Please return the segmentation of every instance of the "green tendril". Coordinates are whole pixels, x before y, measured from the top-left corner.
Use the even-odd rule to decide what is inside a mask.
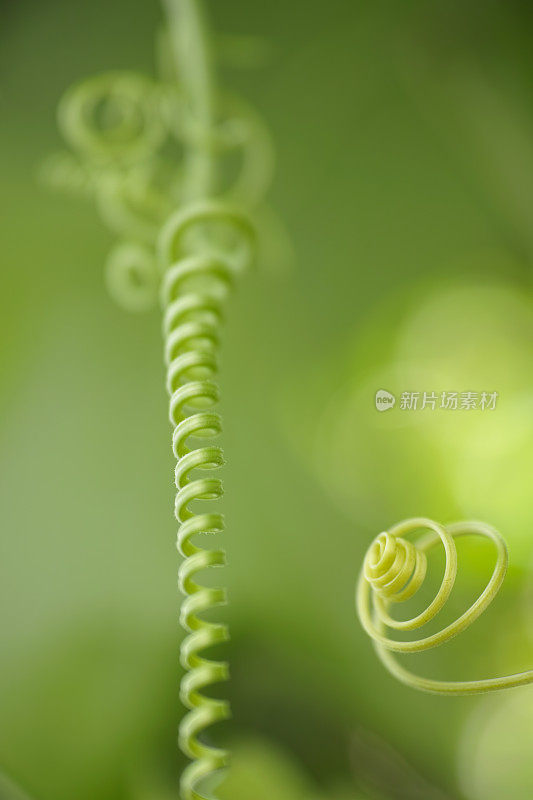
[[[205,697],[201,692],[206,686],[228,680],[228,665],[224,662],[208,659],[199,654],[204,650],[229,639],[226,625],[207,621],[200,616],[209,609],[226,603],[226,591],[222,588],[208,588],[196,582],[196,575],[205,569],[226,564],[223,549],[205,549],[193,541],[197,534],[221,534],[225,526],[223,517],[218,510],[192,510],[190,504],[200,500],[202,505],[221,499],[223,492],[222,481],[210,475],[224,464],[223,450],[213,442],[222,431],[222,420],[216,409],[220,395],[216,380],[220,332],[225,304],[237,274],[249,266],[253,255],[253,231],[246,217],[222,204],[205,202],[177,212],[166,224],[160,236],[160,261],[164,271],[162,284],[163,328],[173,450],[177,463],[175,473],[176,494],[175,515],[179,523],[178,547],[183,559],[179,572],[180,587],[185,596],[181,609],[181,623],[187,634],[181,649],[181,661],[186,673],[181,684],[181,700],[189,711],[180,725],[180,747],[194,762],[182,773],[181,792],[184,800],[199,800],[204,797],[199,788],[206,777],[219,772],[228,765],[228,752],[202,742],[200,735],[206,728],[229,717],[228,702]],[[207,222],[216,222],[230,229],[242,242],[236,251],[215,255],[205,245],[205,239],[190,236]]]
[[[46,161],[40,175],[53,187],[94,200],[103,222],[119,241],[107,261],[106,280],[114,299],[129,311],[144,311],[154,306],[158,292],[147,265],[146,248],[155,256],[159,231],[174,210],[206,198],[214,198],[245,209],[264,231],[266,220],[271,220],[267,235],[276,242],[266,242],[265,256],[276,251],[279,262],[290,261],[290,247],[278,220],[263,202],[273,174],[273,150],[270,136],[259,116],[243,100],[215,86],[210,40],[199,0],[163,0],[169,24],[158,35],[157,48],[158,77],[153,78],[127,71],[108,72],[82,81],[68,90],[60,102],[57,123],[72,152],[57,152]],[[131,268],[126,264],[128,253],[132,259]]]
[[[381,533],[371,544],[366,554],[356,590],[356,606],[362,626],[372,639],[379,658],[392,675],[405,684],[423,691],[437,694],[456,695],[476,694],[525,685],[533,682],[533,670],[494,678],[465,681],[443,681],[421,677],[404,668],[392,653],[417,653],[445,643],[468,628],[490,605],[499,591],[506,574],[508,562],[507,546],[500,533],[486,523],[470,521],[443,526],[427,518],[412,518],[398,524],[389,531]],[[466,611],[451,623],[436,633],[416,640],[398,641],[387,636],[387,629],[411,631],[422,627],[434,619],[445,606],[455,582],[458,570],[455,539],[467,535],[481,536],[492,541],[496,550],[496,562],[491,576],[484,590]],[[445,565],[443,579],[435,597],[424,610],[411,619],[399,621],[389,614],[391,606],[411,599],[421,587],[426,575],[426,552],[440,543],[444,547]],[[414,542],[403,537],[421,531],[427,532]]]
[[[45,178],[54,185],[94,199],[104,223],[118,237],[106,263],[106,282],[111,296],[129,311],[143,311],[153,306],[160,295],[163,312],[163,334],[173,451],[177,461],[175,472],[175,515],[179,525],[177,545],[183,559],[179,571],[179,585],[184,597],[179,618],[186,634],[181,647],[181,662],[185,672],[181,686],[181,699],[187,710],[180,726],[179,745],[191,762],[181,777],[181,800],[206,800],[206,789],[228,764],[228,752],[205,742],[203,732],[213,724],[229,718],[229,703],[204,695],[205,688],[228,679],[228,663],[203,657],[203,650],[229,640],[227,625],[205,620],[205,612],[226,602],[226,589],[201,586],[197,573],[226,564],[222,547],[202,548],[203,535],[218,536],[224,531],[224,519],[216,503],[224,494],[218,471],[225,461],[217,441],[223,422],[217,408],[221,394],[216,380],[223,316],[234,282],[251,267],[256,255],[256,231],[250,213],[275,230],[273,214],[262,204],[272,176],[273,156],[270,138],[259,117],[241,100],[216,89],[210,46],[200,0],[163,0],[169,24],[158,36],[159,80],[128,72],[112,72],[86,80],[66,92],[59,108],[59,126],[72,152],[56,154],[45,164]],[[240,157],[238,169],[228,169],[236,154]]]

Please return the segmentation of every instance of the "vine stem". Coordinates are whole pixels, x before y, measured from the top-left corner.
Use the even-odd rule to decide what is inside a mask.
[[[213,157],[208,143],[214,123],[215,89],[214,72],[211,53],[211,38],[201,0],[162,0],[168,18],[171,42],[176,69],[176,76],[185,93],[186,101],[200,133],[197,142],[188,146],[185,158],[184,185],[184,202],[208,198],[211,194],[213,179]]]

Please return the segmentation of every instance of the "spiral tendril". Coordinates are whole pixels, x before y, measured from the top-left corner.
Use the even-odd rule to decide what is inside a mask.
[[[445,643],[469,627],[487,608],[495,598],[504,580],[508,563],[507,547],[500,533],[485,523],[473,521],[460,522],[444,526],[426,518],[413,518],[399,523],[390,530],[379,534],[370,546],[366,554],[356,590],[356,606],[362,626],[372,639],[379,658],[392,675],[409,686],[431,693],[453,695],[476,694],[533,683],[533,670],[494,678],[465,681],[445,681],[421,677],[403,667],[392,653],[417,653]],[[481,536],[492,541],[496,550],[496,562],[491,576],[483,591],[466,611],[438,632],[415,640],[399,641],[387,636],[387,630],[412,631],[422,627],[434,619],[446,604],[454,585],[458,570],[455,539],[467,535]],[[414,597],[424,583],[427,566],[426,553],[440,542],[444,548],[445,558],[444,574],[438,591],[427,607],[411,619],[398,621],[389,612],[392,604],[404,602]],[[422,531],[427,533],[413,542],[403,537]]]
[[[185,597],[181,608],[180,621],[187,634],[181,649],[182,665],[186,671],[181,683],[181,698],[188,711],[180,726],[180,745],[184,753],[195,761],[184,770],[180,781],[183,800],[203,800],[200,786],[206,777],[218,772],[228,765],[228,752],[201,741],[200,734],[211,725],[229,717],[229,706],[226,701],[205,697],[201,689],[228,679],[228,665],[224,662],[205,658],[200,653],[205,649],[228,640],[227,625],[206,620],[201,616],[212,608],[226,603],[226,591],[222,588],[208,588],[196,582],[196,574],[209,567],[219,567],[225,565],[225,552],[220,548],[206,550],[193,540],[199,534],[220,534],[224,529],[224,520],[220,511],[192,510],[191,503],[219,500],[224,492],[220,479],[210,475],[224,464],[223,450],[212,441],[222,432],[222,420],[215,408],[219,401],[219,388],[215,381],[223,308],[237,273],[250,265],[253,256],[254,232],[246,217],[223,204],[205,202],[176,213],[167,223],[160,236],[160,258],[164,270],[162,289],[164,348],[167,373],[167,390],[170,398],[169,415],[173,427],[172,446],[177,462],[175,472],[175,514],[179,524],[178,548],[184,560],[179,571],[179,585]],[[232,230],[242,246],[216,253],[201,232],[209,222]]]
[[[129,311],[147,310],[155,304],[158,287],[147,279],[146,258],[139,255],[139,248],[155,250],[160,229],[175,208],[208,195],[245,208],[260,221],[273,215],[264,205],[264,197],[272,179],[273,151],[270,135],[259,116],[241,99],[225,91],[217,91],[207,106],[209,113],[206,119],[200,94],[212,95],[211,88],[202,84],[210,77],[201,60],[208,55],[202,46],[191,63],[190,37],[201,35],[195,0],[181,2],[168,1],[169,12],[177,5],[181,11],[173,26],[180,28],[179,45],[188,51],[179,57],[182,70],[177,80],[172,70],[168,30],[162,40],[161,76],[157,81],[129,71],[114,71],[91,77],[71,87],[62,98],[58,110],[59,127],[73,152],[61,152],[49,157],[41,170],[43,180],[70,193],[94,198],[102,219],[119,240],[106,262],[106,280],[114,299]],[[269,236],[277,238],[285,256],[288,250],[278,222],[269,227]],[[129,253],[132,257],[130,268],[125,264]]]
[[[49,159],[42,173],[51,184],[94,199],[103,221],[118,238],[106,262],[106,280],[110,295],[131,312],[149,309],[160,293],[163,309],[164,354],[175,467],[175,515],[179,524],[177,546],[183,558],[179,571],[179,585],[184,596],[179,617],[186,634],[181,646],[181,662],[185,672],[181,685],[181,699],[187,710],[180,726],[179,740],[182,751],[193,761],[183,771],[180,784],[182,800],[206,800],[206,792],[228,763],[228,752],[205,741],[204,731],[230,715],[229,702],[204,695],[204,689],[228,679],[228,664],[205,656],[206,649],[229,640],[227,625],[205,618],[209,610],[226,603],[226,589],[199,584],[198,572],[226,564],[222,547],[204,547],[205,536],[217,537],[224,531],[224,516],[210,504],[221,499],[224,488],[217,472],[224,463],[222,448],[215,442],[223,427],[217,407],[220,395],[216,380],[223,311],[236,278],[249,268],[256,255],[256,228],[261,228],[279,242],[278,261],[287,249],[274,214],[262,203],[272,176],[273,156],[270,137],[259,117],[241,100],[217,89],[211,73],[209,38],[199,0],[163,0],[168,23],[159,40],[160,79],[153,80],[128,72],[112,72],[83,81],[67,92],[59,107],[59,126],[72,150]],[[254,216],[254,224],[238,209],[243,206]]]

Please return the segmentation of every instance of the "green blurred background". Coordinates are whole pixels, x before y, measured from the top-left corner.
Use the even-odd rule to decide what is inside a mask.
[[[245,800],[524,799],[533,797],[533,693],[527,689],[482,699],[427,697],[399,685],[383,671],[355,617],[352,593],[361,558],[374,535],[403,517],[423,514],[441,521],[477,517],[497,525],[509,542],[512,568],[506,587],[490,612],[461,640],[411,664],[430,675],[470,678],[527,668],[533,662],[531,474],[533,443],[531,264],[533,253],[533,7],[518,0],[272,2],[264,5],[230,0],[209,6],[215,31],[262,36],[272,47],[268,63],[252,70],[221,68],[222,80],[258,108],[273,134],[278,164],[270,199],[289,231],[296,255],[293,269],[262,269],[244,280],[231,308],[224,342],[223,397],[228,568],[232,721],[216,734],[235,750],[235,765],[223,797]],[[0,767],[34,800],[170,800],[182,762],[176,750],[179,672],[173,479],[158,313],[130,316],[116,307],[105,291],[101,269],[112,240],[89,205],[49,192],[36,178],[42,158],[59,147],[55,116],[58,98],[73,81],[112,68],[153,72],[153,35],[162,18],[157,0],[77,2],[2,0],[1,65],[2,269],[0,275],[0,509]],[[378,390],[488,390],[500,393],[494,412],[376,412],[373,395]],[[457,613],[483,586],[492,566],[490,548],[465,542],[454,609]],[[1,800],[20,797],[5,777],[0,783]]]

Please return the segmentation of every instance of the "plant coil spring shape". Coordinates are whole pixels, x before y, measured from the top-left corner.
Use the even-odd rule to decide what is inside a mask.
[[[177,460],[175,514],[179,524],[178,547],[183,559],[179,572],[179,584],[184,596],[179,617],[186,634],[180,650],[184,673],[180,696],[187,710],[180,726],[180,748],[192,761],[181,774],[181,800],[204,800],[228,762],[228,753],[204,740],[204,730],[229,716],[229,703],[204,695],[205,688],[228,679],[228,664],[205,657],[204,650],[228,640],[228,627],[205,617],[207,611],[226,602],[226,589],[200,585],[198,572],[225,564],[223,548],[202,546],[207,538],[223,533],[224,520],[219,508],[208,504],[221,499],[224,487],[216,472],[224,463],[223,452],[216,439],[222,431],[216,375],[224,308],[236,279],[256,258],[256,229],[268,234],[283,247],[283,237],[264,199],[272,177],[273,152],[269,134],[258,115],[241,100],[217,88],[211,69],[209,37],[200,0],[164,0],[167,21],[158,50],[165,67],[155,80],[130,72],[111,72],[84,80],[67,91],[59,107],[59,125],[71,151],[61,152],[48,161],[43,175],[52,185],[94,200],[104,223],[116,239],[106,263],[106,282],[110,295],[125,309],[139,313],[153,307],[160,291],[163,308],[163,332],[173,451]],[[234,205],[253,216],[254,225]]]
[[[203,650],[228,640],[227,626],[201,618],[207,610],[226,602],[226,589],[208,588],[196,582],[197,572],[225,565],[225,554],[222,548],[205,549],[193,540],[197,535],[222,533],[225,521],[219,510],[206,510],[205,502],[219,500],[224,492],[221,480],[212,474],[224,464],[222,448],[212,442],[222,431],[221,417],[215,408],[219,400],[219,388],[215,381],[223,307],[236,276],[250,265],[254,248],[254,231],[246,217],[222,203],[205,201],[177,212],[163,228],[160,240],[160,258],[163,269],[162,289],[164,349],[170,405],[170,422],[173,427],[172,444],[177,463],[175,471],[175,514],[179,524],[178,548],[184,559],[179,570],[179,585],[185,597],[181,606],[180,621],[187,634],[181,646],[181,662],[186,671],[181,684],[181,699],[188,711],[180,726],[180,747],[193,762],[184,770],[181,780],[182,800],[203,800],[202,785],[205,778],[227,766],[229,756],[225,750],[213,747],[201,740],[200,735],[207,727],[230,716],[227,701],[205,697],[202,693],[203,688],[228,679],[228,664],[201,656]],[[217,226],[219,233],[224,233],[224,247],[215,247],[202,230],[206,224]],[[203,501],[204,507],[200,512],[190,507],[196,501]],[[234,243],[230,253],[227,248],[227,234],[233,235]]]
[[[366,554],[356,590],[356,606],[362,626],[372,639],[379,658],[392,675],[407,685],[426,692],[449,695],[470,695],[533,683],[533,670],[494,678],[464,681],[443,681],[418,676],[400,665],[393,653],[417,653],[444,643],[468,628],[486,610],[497,594],[504,580],[508,563],[507,547],[500,533],[485,523],[474,521],[459,522],[445,526],[426,518],[413,518],[399,523],[387,532],[380,533],[371,544]],[[402,631],[413,631],[429,623],[444,607],[451,593],[458,571],[455,539],[467,535],[481,536],[493,542],[496,550],[496,562],[491,576],[485,588],[471,606],[459,617],[436,633],[412,641],[398,641],[387,636],[387,629]],[[436,595],[426,608],[411,619],[399,621],[389,614],[391,606],[411,599],[424,583],[427,565],[426,552],[439,543],[443,545],[445,556],[444,576]],[[413,542],[403,537],[421,531],[427,532]]]

